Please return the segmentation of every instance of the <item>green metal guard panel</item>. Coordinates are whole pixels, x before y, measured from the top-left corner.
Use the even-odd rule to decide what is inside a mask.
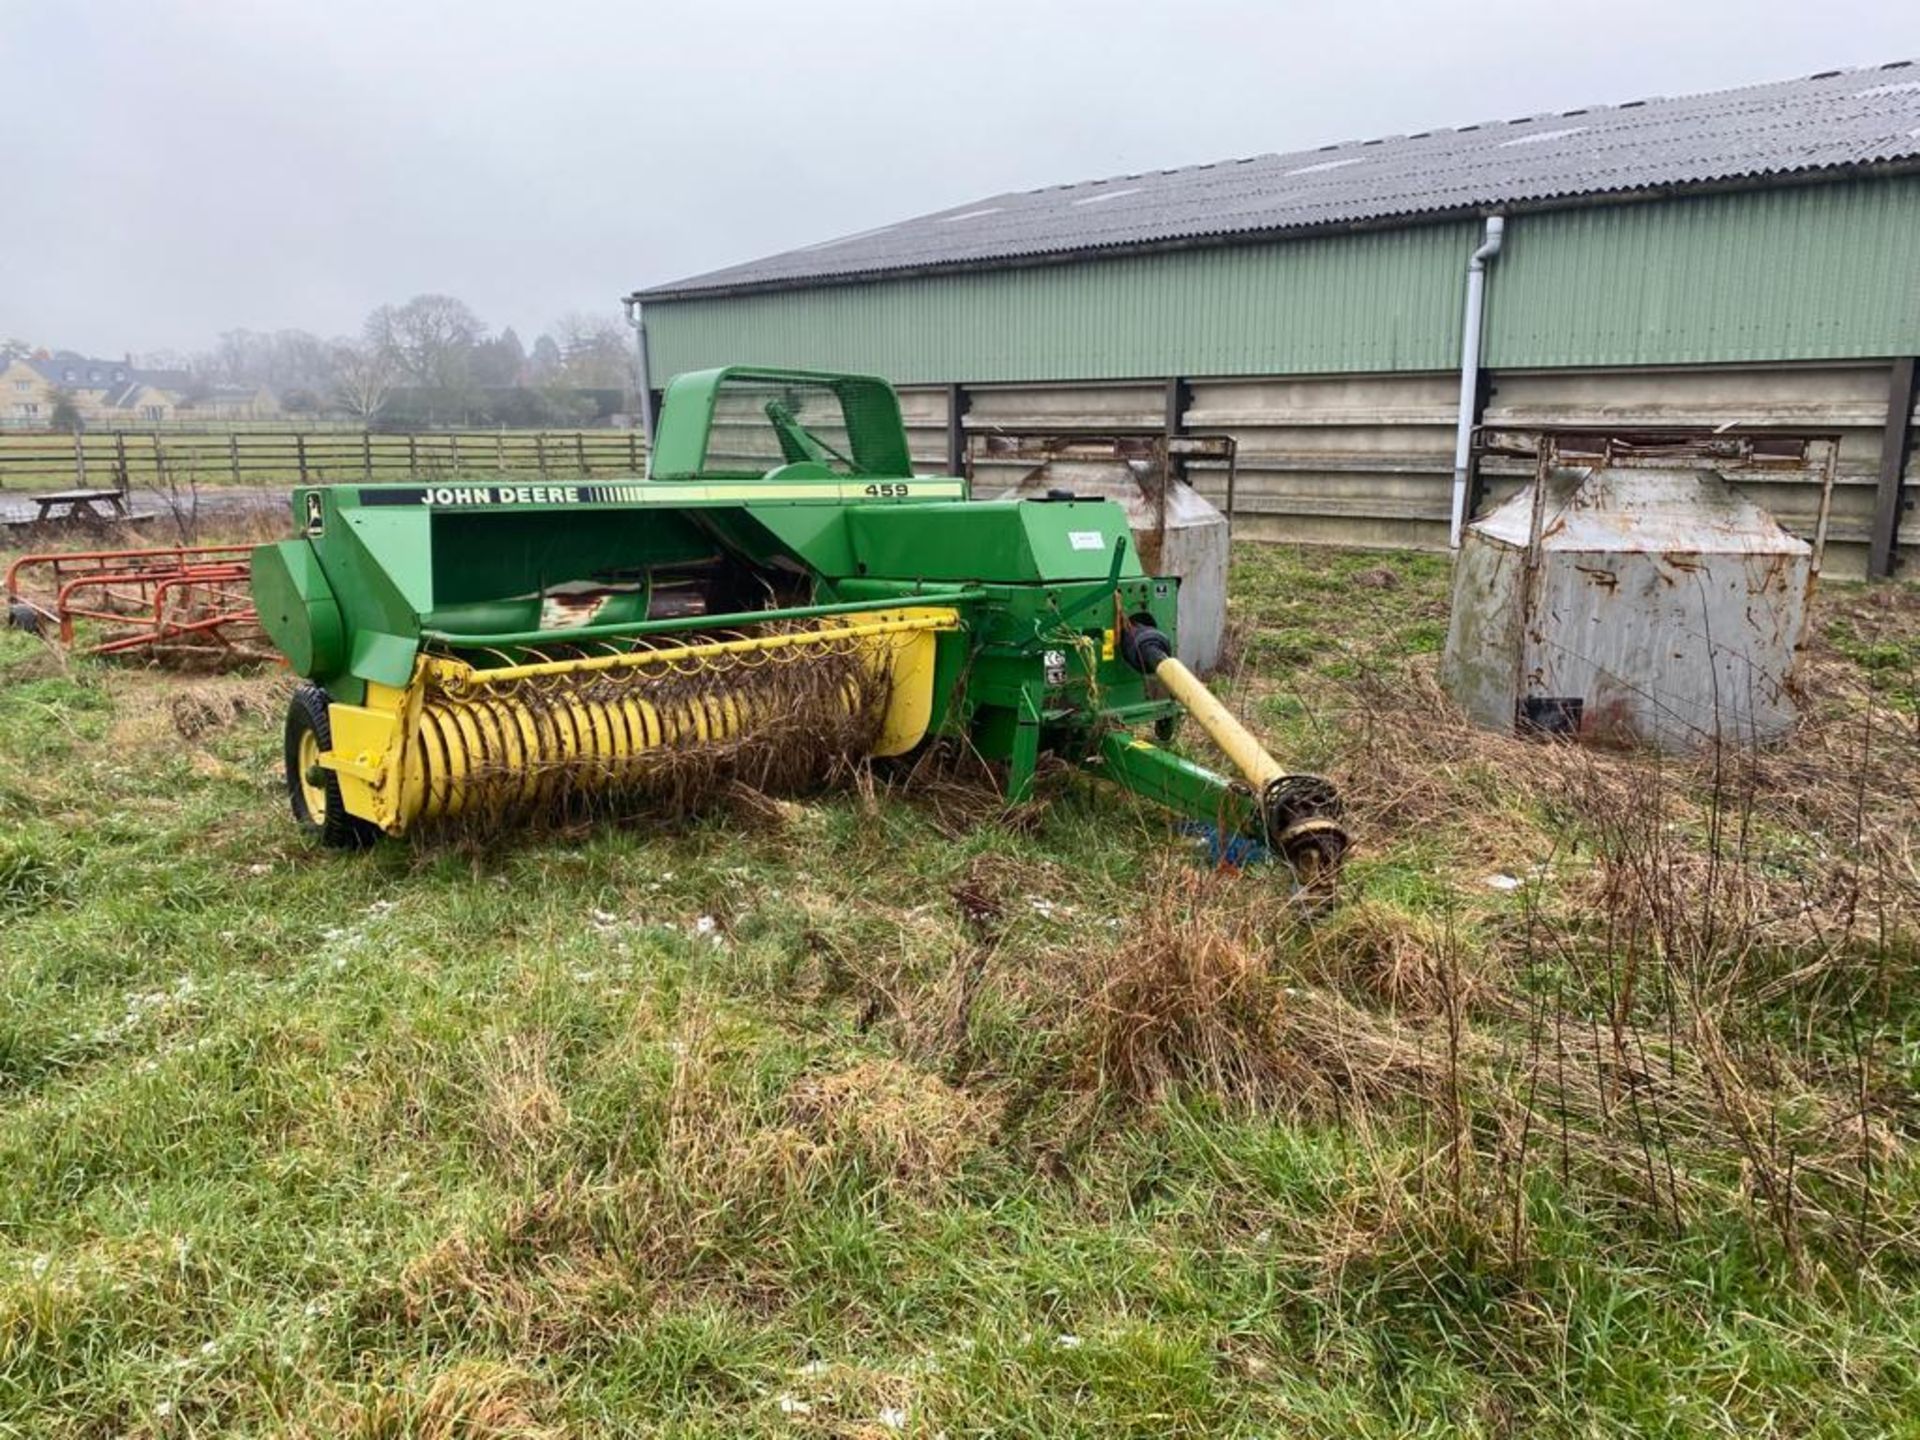
[[[1066,502],[1013,501],[852,510],[846,518],[857,574],[909,580],[1022,583],[1103,580],[1111,573],[1117,540],[1129,540],[1121,571],[1123,579],[1141,576],[1124,510],[1108,500]]]
[[[668,387],[650,473],[654,480],[679,480],[746,475],[761,478],[780,463],[821,476],[904,477],[913,472],[897,396],[888,381],[869,375],[826,374],[802,370],[725,366],[675,375]],[[753,460],[714,454],[714,436],[728,426],[760,432],[758,439],[781,447]],[[846,447],[834,453],[816,436],[799,434],[782,441],[771,411],[781,407],[790,419],[807,419],[810,430],[825,420],[825,428]],[[795,413],[809,405],[828,413],[803,417]]]
[[[347,653],[344,626],[335,597],[313,547],[303,540],[270,543],[253,549],[250,568],[253,595],[262,628],[282,651],[294,673],[307,678],[339,670]]]

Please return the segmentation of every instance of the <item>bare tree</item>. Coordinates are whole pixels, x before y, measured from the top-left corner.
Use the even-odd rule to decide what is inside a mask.
[[[358,418],[363,424],[370,424],[384,406],[390,394],[395,378],[395,369],[387,353],[374,346],[344,340],[336,343],[331,353],[330,362],[333,377],[332,395],[341,408]]]
[[[189,368],[204,382],[237,385],[264,385],[280,393],[295,389],[324,390],[330,382],[329,347],[314,334],[298,329],[283,329],[272,333],[237,329],[221,333],[216,348],[187,362],[152,366],[160,369]]]
[[[256,364],[261,337],[244,328],[222,332],[212,355],[211,378],[222,383],[236,383]]]
[[[631,387],[633,359],[630,331],[621,321],[612,317],[591,315],[575,312],[562,317],[552,329],[562,358],[561,379],[565,384],[582,388],[627,389]]]
[[[366,344],[382,353],[408,384],[444,391],[464,390],[471,376],[472,349],[486,336],[486,326],[464,301],[447,295],[423,294],[399,306],[383,305],[367,316],[364,337]]]
[[[139,353],[133,356],[133,362],[137,368],[144,370],[191,372],[197,369],[194,358],[183,352],[168,348],[162,348]]]
[[[303,330],[290,328],[274,332],[269,353],[268,373],[259,378],[276,390],[284,392],[295,389],[324,389],[331,379],[331,358],[329,347],[318,336]]]

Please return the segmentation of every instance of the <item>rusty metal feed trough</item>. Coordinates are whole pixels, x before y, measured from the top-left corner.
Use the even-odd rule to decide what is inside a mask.
[[[250,547],[205,545],[39,553],[22,556],[7,569],[5,587],[11,624],[42,633],[52,630],[63,645],[91,655],[191,657],[218,660],[262,657],[264,642],[250,593]]]
[[[1485,453],[1526,457],[1535,465],[1532,483],[1469,528],[1459,553],[1442,678],[1467,713],[1491,727],[1688,751],[1713,742],[1764,743],[1784,737],[1796,720],[1795,670],[1810,591],[1819,571],[1838,449],[1838,437],[1536,431],[1492,435]],[[1729,482],[1754,471],[1801,473],[1821,488],[1814,543],[1793,536]]]

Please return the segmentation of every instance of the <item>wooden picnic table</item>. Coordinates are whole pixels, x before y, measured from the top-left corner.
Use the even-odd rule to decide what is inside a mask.
[[[38,507],[37,522],[46,522],[53,519],[106,521],[127,518],[129,513],[124,492],[113,488],[99,489],[72,489],[29,496]],[[65,513],[55,515],[62,507]]]

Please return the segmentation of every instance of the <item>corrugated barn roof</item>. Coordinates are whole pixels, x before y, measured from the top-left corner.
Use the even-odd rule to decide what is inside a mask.
[[[1891,165],[1920,165],[1920,62],[1903,61],[1720,92],[1561,112],[1003,194],[642,291],[644,300],[844,281],[902,273],[1008,264],[1094,252],[1218,242],[1519,207],[1565,205],[1589,198],[1714,187]]]

